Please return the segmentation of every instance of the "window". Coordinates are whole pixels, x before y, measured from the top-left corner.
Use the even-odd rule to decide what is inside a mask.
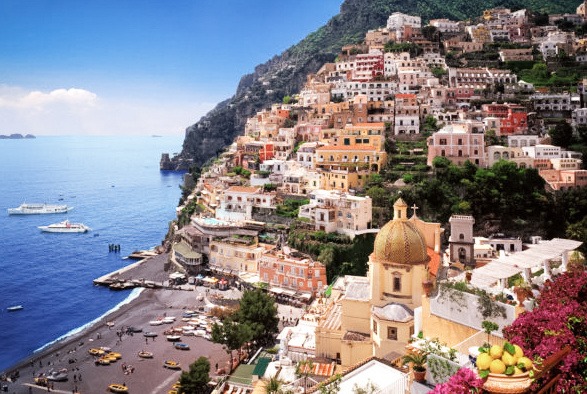
[[[372,325],[372,330],[374,334],[377,334],[378,332],[378,326],[376,321],[374,319]]]
[[[397,340],[397,327],[393,327],[389,326],[391,327],[387,327],[387,338],[391,340]]]
[[[391,275],[393,275],[393,291],[396,292],[401,292],[401,275],[399,272],[395,272]]]

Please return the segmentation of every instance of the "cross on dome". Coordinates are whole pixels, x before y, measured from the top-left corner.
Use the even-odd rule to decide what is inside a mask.
[[[413,211],[413,216],[417,216],[416,213],[416,212],[419,208],[418,205],[417,207],[415,203],[412,207],[410,207]]]

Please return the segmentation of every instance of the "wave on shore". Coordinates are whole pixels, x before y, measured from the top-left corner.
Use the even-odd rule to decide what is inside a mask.
[[[109,315],[115,312],[125,305],[131,302],[139,297],[139,296],[145,288],[138,287],[133,289],[128,296],[121,302],[100,316],[86,324],[71,330],[65,334],[50,342],[35,350],[33,353],[37,353],[45,349],[50,346],[63,340],[79,333],[86,329],[91,327],[102,320]]]

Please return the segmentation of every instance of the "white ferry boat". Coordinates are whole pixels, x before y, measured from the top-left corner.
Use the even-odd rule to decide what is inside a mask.
[[[74,208],[64,205],[56,205],[32,203],[22,203],[19,207],[15,208],[8,208],[8,215],[39,214],[66,213]]]
[[[44,232],[65,233],[85,233],[91,229],[85,225],[81,223],[72,223],[66,220],[62,222],[54,224],[51,224],[47,226],[41,226],[37,227]]]

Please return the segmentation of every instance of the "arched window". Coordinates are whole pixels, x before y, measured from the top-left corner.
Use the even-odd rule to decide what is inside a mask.
[[[397,272],[395,272],[392,274],[393,282],[393,291],[396,292],[401,292],[401,273]]]

